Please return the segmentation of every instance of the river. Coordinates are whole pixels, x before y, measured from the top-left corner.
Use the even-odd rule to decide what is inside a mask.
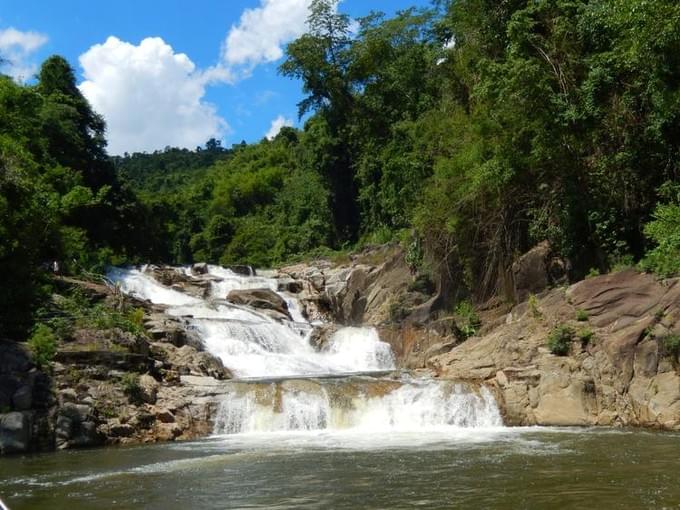
[[[604,429],[503,429],[487,430],[471,429],[448,434],[427,434],[399,433],[370,436],[364,434],[312,432],[222,436],[195,442],[97,450],[61,452],[0,460],[0,492],[13,510],[32,509],[191,509],[259,508],[266,509],[379,509],[416,508],[441,509],[509,509],[532,508],[569,509],[596,508],[603,509],[680,508],[680,486],[677,482],[678,434]]]
[[[276,277],[244,276],[210,265],[207,275],[193,275],[189,268],[176,268],[177,272],[207,284],[207,294],[199,296],[159,284],[148,270],[116,269],[109,274],[127,294],[162,305],[167,315],[181,318],[200,338],[205,348],[231,370],[236,379],[224,383],[223,397],[214,416],[214,435],[201,441],[12,457],[0,459],[0,495],[12,509],[188,509],[262,508],[267,509],[317,508],[340,509],[371,508],[479,508],[502,509],[533,508],[680,508],[680,486],[676,480],[678,434],[606,429],[505,428],[495,398],[486,388],[458,381],[441,381],[422,374],[399,371],[390,348],[372,328],[344,328],[335,333],[321,350],[312,346],[309,339],[315,325],[306,320],[297,297],[280,290]],[[278,294],[288,304],[288,319],[273,318],[259,310],[230,303],[224,299],[230,290],[264,288]]]

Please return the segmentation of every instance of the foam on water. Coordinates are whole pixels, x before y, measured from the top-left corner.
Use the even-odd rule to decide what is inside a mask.
[[[503,426],[493,395],[483,387],[477,393],[465,385],[429,380],[415,382],[406,382],[382,395],[371,396],[364,392],[356,392],[356,388],[330,390],[322,386],[308,387],[303,390],[284,386],[277,388],[272,398],[267,398],[262,391],[234,392],[221,404],[215,423],[215,434],[265,433],[300,431],[346,431],[373,434],[386,432],[449,431],[462,428],[491,428]]]
[[[207,351],[218,357],[237,377],[297,376],[387,370],[394,368],[394,361],[389,345],[380,340],[373,328],[346,328],[333,335],[326,352],[316,352],[307,338],[313,327],[304,317],[299,302],[291,295],[278,293],[287,302],[292,321],[279,322],[254,309],[228,304],[223,301],[231,290],[263,288],[277,291],[278,283],[275,278],[259,276],[243,276],[217,266],[208,266],[210,281],[210,298],[205,301],[162,285],[143,269],[112,269],[107,276],[120,287],[123,292],[156,304],[169,306],[165,313],[187,319],[199,334]],[[192,279],[191,271],[187,268],[179,268],[180,272]]]

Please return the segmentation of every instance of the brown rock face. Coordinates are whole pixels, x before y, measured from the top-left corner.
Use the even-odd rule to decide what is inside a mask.
[[[524,303],[514,308],[504,321],[480,337],[471,339],[448,352],[432,358],[428,363],[441,377],[483,380],[497,391],[508,424],[576,425],[631,425],[680,430],[680,368],[676,355],[664,351],[664,338],[680,332],[680,283],[676,280],[659,282],[652,276],[629,270],[579,282],[567,289],[555,289],[543,295],[534,311]],[[575,332],[569,356],[555,356],[546,348],[546,339],[555,325],[569,325]],[[584,341],[587,330],[593,335]],[[584,310],[588,321],[583,320]]]
[[[538,294],[552,285],[566,280],[567,262],[553,256],[549,241],[544,241],[520,257],[512,266],[515,298],[518,302],[526,300],[530,294]]]
[[[238,290],[232,290],[227,297],[227,300],[232,303],[251,307],[266,310],[272,310],[281,314],[290,320],[290,316],[287,304],[285,300],[275,292],[269,289],[240,289]]]

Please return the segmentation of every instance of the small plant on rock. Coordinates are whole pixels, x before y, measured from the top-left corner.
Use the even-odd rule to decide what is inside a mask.
[[[536,319],[540,319],[543,315],[540,309],[538,299],[535,294],[530,294],[528,300],[528,308],[532,316]]]
[[[39,368],[45,368],[53,361],[57,348],[57,338],[51,328],[43,324],[39,324],[34,330],[28,341],[28,346],[32,354],[34,361]]]
[[[583,322],[588,321],[589,316],[587,312],[585,310],[581,309],[577,309],[576,312],[576,320],[580,322]]]
[[[457,306],[455,312],[458,327],[464,339],[468,338],[475,335],[481,326],[481,321],[475,310],[473,305],[469,301],[465,300],[460,302]]]
[[[566,325],[560,325],[553,328],[548,337],[547,346],[552,354],[560,356],[566,356],[569,352],[572,340],[574,336],[574,332],[572,328]]]
[[[132,402],[136,402],[141,400],[142,389],[139,383],[139,375],[135,373],[127,373],[122,376],[121,381],[122,388],[124,393]]]
[[[680,334],[670,334],[660,339],[663,350],[666,355],[670,355],[676,357],[680,356]]]
[[[590,343],[593,337],[593,331],[589,328],[584,328],[580,330],[576,333],[577,338],[581,341],[582,348],[583,347],[584,347]]]

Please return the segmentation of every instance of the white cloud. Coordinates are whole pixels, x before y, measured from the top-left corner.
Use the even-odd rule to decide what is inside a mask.
[[[86,79],[79,87],[97,112],[104,116],[108,128],[109,152],[113,154],[138,151],[151,151],[168,146],[193,148],[213,137],[222,138],[228,130],[228,125],[218,114],[214,106],[206,102],[204,98],[207,84],[218,81],[229,81],[230,75],[225,69],[212,68],[202,72],[197,70],[194,64],[186,54],[174,52],[173,48],[158,37],[144,39],[138,46],[122,41],[115,37],[109,37],[105,43],[94,45],[79,58]]]
[[[245,10],[241,16],[238,25],[232,26],[223,44],[222,53],[222,60],[228,68],[241,67],[246,75],[258,64],[274,62],[282,57],[284,51],[283,46],[288,42],[302,35],[306,30],[306,21],[308,17],[311,0],[261,0],[260,7]]]
[[[36,72],[37,68],[36,64],[29,61],[31,55],[41,47],[48,41],[48,37],[43,34],[31,31],[23,32],[11,27],[4,29],[0,29],[0,57],[8,61],[3,66],[5,72],[19,81],[24,81],[29,79]]]
[[[293,126],[293,120],[286,118],[282,115],[280,115],[272,121],[269,131],[265,135],[267,139],[271,140],[277,136],[282,128],[288,126]]]

